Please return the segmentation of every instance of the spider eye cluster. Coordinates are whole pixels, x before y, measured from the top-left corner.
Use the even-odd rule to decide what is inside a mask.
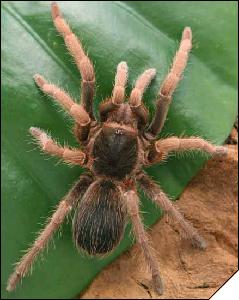
[[[122,135],[123,134],[123,130],[119,128],[115,129],[115,134],[118,135]]]

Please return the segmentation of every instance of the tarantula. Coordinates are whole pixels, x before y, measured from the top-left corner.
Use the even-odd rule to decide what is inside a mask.
[[[176,54],[171,68],[160,89],[156,105],[156,111],[151,123],[148,118],[148,112],[142,101],[144,91],[156,74],[155,69],[149,69],[139,76],[127,102],[125,103],[125,88],[128,68],[125,61],[118,64],[112,96],[100,104],[100,121],[96,120],[92,107],[94,95],[95,77],[92,63],[85,53],[79,41],[63,18],[56,3],[52,3],[52,16],[56,29],[63,37],[68,50],[74,58],[82,78],[81,89],[81,104],[77,104],[67,93],[55,85],[47,82],[43,77],[38,74],[34,76],[35,82],[42,91],[51,96],[65,109],[75,121],[73,132],[77,140],[81,145],[80,149],[64,147],[57,144],[52,138],[39,128],[31,127],[30,132],[44,152],[60,157],[65,162],[83,167],[89,170],[81,176],[68,193],[60,202],[49,222],[39,235],[31,247],[17,265],[8,282],[7,290],[12,291],[16,286],[18,281],[26,275],[37,256],[44,248],[49,240],[72,209],[76,208],[73,220],[73,237],[78,248],[82,249],[91,255],[101,255],[109,253],[119,244],[123,235],[127,217],[131,220],[134,234],[142,250],[145,260],[151,271],[154,289],[158,294],[163,294],[163,286],[159,271],[157,259],[149,244],[149,239],[145,231],[139,211],[139,199],[137,193],[136,185],[140,186],[151,199],[178,222],[182,230],[183,235],[194,245],[202,249],[206,248],[206,243],[193,226],[187,222],[158,185],[154,183],[141,168],[146,167],[159,162],[167,156],[171,151],[200,150],[213,154],[223,155],[227,152],[225,147],[213,145],[201,138],[195,137],[182,138],[172,137],[157,140],[157,136],[163,127],[173,93],[179,82],[186,65],[192,45],[192,33],[190,28],[186,27],[183,32],[179,48]]]

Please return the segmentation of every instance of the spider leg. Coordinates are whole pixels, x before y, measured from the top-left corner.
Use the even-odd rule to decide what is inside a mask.
[[[80,104],[78,104],[72,100],[70,96],[64,91],[55,85],[53,84],[48,83],[41,75],[37,74],[34,77],[34,79],[39,88],[45,93],[54,98],[64,109],[68,111],[68,112],[75,121],[77,124],[80,130],[78,130],[80,139],[83,140],[87,139],[91,120],[88,113],[85,111],[84,107]]]
[[[66,147],[62,147],[57,144],[54,140],[43,131],[41,129],[34,127],[30,127],[30,132],[36,140],[44,152],[45,152],[52,155],[57,156],[61,158],[66,162],[72,164],[84,166],[84,164],[86,160],[86,154],[81,151],[77,149],[70,149]]]
[[[148,120],[148,111],[144,105],[142,101],[142,97],[144,92],[148,86],[155,76],[156,74],[156,70],[154,69],[149,69],[139,76],[131,93],[129,100],[129,102],[131,109],[138,119],[138,127],[140,128],[146,124]]]
[[[69,26],[63,18],[59,8],[56,2],[52,2],[52,16],[54,24],[59,33],[63,36],[66,45],[70,53],[73,57],[81,74],[82,79],[81,88],[81,102],[86,111],[87,111],[92,119],[94,119],[92,108],[92,104],[93,100],[95,83],[95,77],[93,65],[87,55],[86,55],[80,42],[76,36],[71,30]]]
[[[145,193],[150,198],[160,207],[177,221],[183,231],[182,233],[184,237],[190,241],[192,245],[201,249],[206,249],[206,243],[202,237],[198,233],[194,227],[187,221],[186,221],[181,213],[175,208],[173,204],[166,195],[160,188],[156,183],[154,183],[152,179],[148,177],[145,173],[142,172],[138,175],[137,180]]]
[[[123,102],[125,97],[125,86],[127,82],[128,72],[128,67],[126,63],[127,62],[120,62],[117,67],[117,72],[116,72],[114,89],[113,90],[112,97],[101,103],[99,107],[101,120],[106,121],[108,113],[109,113],[116,109],[120,107],[120,106]]]
[[[43,250],[54,233],[59,227],[65,218],[70,212],[73,206],[75,206],[80,197],[82,197],[88,187],[93,180],[89,175],[84,174],[81,177],[72,188],[59,204],[49,221],[45,228],[41,231],[39,235],[31,247],[18,263],[14,271],[10,276],[8,280],[7,291],[13,291],[16,287],[18,281],[26,275],[31,267],[33,263],[41,251]]]
[[[192,47],[192,33],[190,27],[186,27],[183,32],[181,42],[177,53],[176,54],[170,71],[163,82],[159,92],[159,97],[156,104],[156,110],[155,115],[147,131],[149,133],[155,137],[161,130],[163,126],[168,112],[169,106],[171,102],[172,95],[182,77],[182,74],[186,66],[188,59],[189,53]]]
[[[186,151],[197,150],[206,152],[212,155],[224,155],[228,152],[226,147],[214,145],[203,139],[198,137],[179,138],[177,137],[169,137],[171,138],[162,139],[155,142],[150,150],[148,158],[150,163],[155,163],[166,157],[171,151]]]
[[[134,233],[138,242],[141,247],[143,254],[148,265],[152,273],[152,278],[155,291],[159,294],[163,294],[163,286],[158,266],[157,259],[151,248],[149,244],[149,240],[145,231],[144,228],[140,215],[139,210],[139,200],[137,195],[135,191],[131,190],[130,190],[125,193],[125,196],[127,205],[127,209],[128,213],[131,218]]]

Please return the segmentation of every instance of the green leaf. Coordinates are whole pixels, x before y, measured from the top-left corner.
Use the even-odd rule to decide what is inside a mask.
[[[78,71],[53,25],[50,12],[50,2],[26,1],[2,1],[2,8],[2,213],[2,298],[17,299],[71,298],[87,287],[96,274],[104,267],[132,244],[128,228],[121,244],[108,258],[100,259],[83,257],[77,252],[71,239],[71,226],[70,222],[64,224],[61,231],[63,236],[54,238],[55,248],[50,242],[48,251],[43,253],[44,261],[38,259],[31,276],[24,279],[21,286],[11,294],[5,292],[7,279],[13,268],[12,264],[19,260],[23,251],[32,243],[38,231],[42,228],[55,206],[82,172],[80,168],[57,164],[56,158],[46,159],[32,143],[28,131],[29,127],[36,126],[47,130],[62,143],[67,142],[73,146],[77,145],[70,132],[71,121],[45,96],[35,86],[32,77],[35,73],[43,74],[47,79],[66,89],[77,99],[80,94],[80,78]],[[169,113],[167,121],[161,136],[173,135],[199,135],[219,144],[224,141],[230,131],[237,112],[236,94],[237,90],[237,58],[236,31],[237,10],[236,3],[228,1],[188,1],[140,1],[110,2],[102,1],[70,2],[62,1],[59,5],[74,31],[81,39],[95,65],[98,88],[95,99],[95,112],[100,101],[111,94],[116,66],[122,60],[127,61],[130,70],[128,94],[137,77],[145,68],[154,67],[158,70],[157,78],[145,96],[145,101],[152,115],[156,96],[160,85],[169,68],[185,26],[191,26],[194,35],[193,42],[194,46],[184,78],[176,92]],[[205,157],[195,153],[194,157],[171,157],[166,164],[151,167],[148,171],[170,196],[176,198],[205,161]],[[144,224],[151,225],[162,215],[148,200],[143,198]]]

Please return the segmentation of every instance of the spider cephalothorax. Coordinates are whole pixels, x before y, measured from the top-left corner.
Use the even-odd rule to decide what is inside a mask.
[[[119,124],[110,123],[102,126],[99,133],[95,139],[91,155],[94,160],[92,164],[92,169],[95,174],[105,176],[109,176],[113,179],[119,180],[123,180],[126,176],[132,174],[138,160],[138,149],[137,132],[130,128],[124,128],[127,126],[122,126]]]
[[[105,255],[114,249],[120,241],[123,235],[127,217],[131,220],[133,231],[152,274],[154,289],[160,294],[164,293],[156,256],[149,245],[149,241],[142,222],[139,210],[139,202],[136,185],[139,185],[151,199],[178,222],[182,230],[183,236],[190,240],[193,245],[203,249],[207,246],[192,225],[187,222],[160,188],[143,172],[142,167],[146,167],[166,158],[170,151],[201,150],[213,154],[226,154],[226,149],[221,146],[216,146],[198,137],[156,139],[162,129],[173,93],[180,79],[187,62],[192,43],[192,35],[190,27],[186,27],[183,32],[181,42],[169,73],[162,84],[156,104],[156,111],[152,121],[148,120],[148,112],[142,101],[142,94],[156,74],[155,69],[149,69],[139,76],[129,97],[126,101],[125,89],[128,73],[127,63],[123,62],[118,64],[112,96],[100,104],[100,121],[96,120],[92,109],[94,93],[95,78],[93,66],[83,49],[81,44],[62,17],[57,4],[52,3],[52,17],[57,30],[63,37],[66,45],[75,60],[82,77],[81,92],[81,103],[77,104],[67,93],[56,86],[47,82],[41,75],[34,75],[35,82],[43,92],[53,97],[61,106],[67,110],[75,122],[73,131],[82,148],[69,148],[60,146],[42,130],[31,126],[30,131],[44,152],[60,157],[65,162],[84,167],[88,169],[88,173],[83,174],[60,203],[46,227],[42,231],[29,250],[17,265],[14,273],[10,276],[7,287],[9,291],[14,289],[19,279],[26,275],[34,260],[72,209],[76,208],[73,224],[73,236],[77,247],[92,255]]]

